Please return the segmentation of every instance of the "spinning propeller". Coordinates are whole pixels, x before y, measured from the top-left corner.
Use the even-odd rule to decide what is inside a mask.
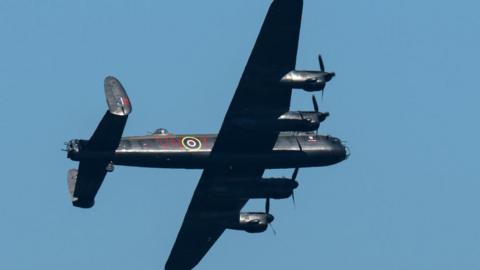
[[[266,201],[265,210],[268,215],[270,212],[270,198],[267,198]]]
[[[298,173],[299,169],[297,166],[294,171],[292,176],[291,181],[294,183],[296,180]],[[292,193],[292,201],[295,208],[296,208],[295,195],[294,195],[295,193],[293,188]]]
[[[320,53],[318,57],[318,58],[320,69],[321,72],[324,73],[323,77],[325,81],[326,82],[330,81],[335,75],[335,72],[325,72],[325,67],[323,59]],[[321,92],[321,96],[323,101],[324,91],[325,84],[322,89],[320,90]]]
[[[267,198],[266,200],[265,211],[268,216],[270,213],[270,198]],[[270,221],[268,224],[268,225],[272,230],[273,234],[276,235],[276,231]]]
[[[312,95],[312,101],[315,113],[317,114],[317,117],[319,122],[323,122],[327,116],[328,117],[330,114],[328,112],[324,112],[326,113],[319,112],[319,106],[315,95]],[[316,131],[316,134],[318,134],[318,128]],[[320,119],[321,118],[323,119]]]
[[[318,103],[315,96],[316,95],[312,95],[312,101],[314,109],[314,110],[317,114],[319,112],[319,108]]]
[[[318,58],[320,67],[320,71],[323,72],[325,72],[325,68],[323,60],[321,54],[319,54]]]
[[[312,101],[315,113],[317,114],[317,119],[319,116],[318,117],[319,109],[318,103],[316,99],[316,96],[314,95],[312,95]],[[318,135],[318,129],[314,132],[316,132],[316,135]],[[323,62],[320,62],[322,67],[323,63]],[[323,97],[323,89],[322,91],[322,99]],[[320,58],[321,60],[321,57]]]
[[[268,196],[266,199],[265,207],[265,211],[267,215],[270,214],[270,199]],[[291,178],[292,183],[295,185],[295,183],[299,170],[299,168],[295,168],[295,169]],[[292,198],[294,206],[294,208],[296,204],[295,202],[294,189],[292,189]],[[267,225],[269,225],[275,236],[276,234],[276,232],[271,223],[271,222]],[[300,144],[299,145],[301,148]]]

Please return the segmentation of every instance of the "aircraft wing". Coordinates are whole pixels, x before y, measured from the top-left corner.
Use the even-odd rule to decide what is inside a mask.
[[[211,182],[215,179],[223,181],[231,177],[244,176],[255,177],[260,177],[263,173],[263,169],[251,169],[244,171],[243,170],[226,172],[226,168],[218,169],[210,168],[204,170],[193,196],[182,225],[165,267],[166,270],[181,269],[191,269],[196,266],[226,229],[226,227],[218,222],[218,218],[225,213],[239,213],[240,209],[246,204],[247,200],[235,198],[223,198],[212,196],[208,190]]]
[[[271,5],[263,25],[227,113],[211,153],[212,158],[218,155],[225,156],[239,154],[258,154],[272,151],[278,136],[278,132],[270,131],[263,131],[239,128],[237,124],[238,119],[254,120],[258,117],[274,120],[289,110],[292,89],[276,83],[287,73],[295,68],[303,4],[303,0],[275,0]],[[205,168],[194,194],[173,248],[166,264],[166,269],[191,269],[199,262],[225,230],[225,226],[218,222],[218,215],[226,212],[238,214],[248,200],[233,198],[220,198],[211,193],[210,187],[220,184],[232,177],[246,177],[254,179],[262,176],[265,168],[261,167],[253,168],[240,164],[233,164],[225,168]]]

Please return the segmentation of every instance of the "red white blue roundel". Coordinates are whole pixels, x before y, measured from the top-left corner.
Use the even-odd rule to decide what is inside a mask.
[[[186,150],[193,151],[199,150],[201,148],[201,144],[200,140],[194,137],[184,137],[182,140],[182,144]]]

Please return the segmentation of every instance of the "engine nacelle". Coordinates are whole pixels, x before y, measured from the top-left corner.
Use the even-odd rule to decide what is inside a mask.
[[[268,224],[272,222],[274,218],[271,214],[260,212],[246,212],[244,213],[240,213],[238,218],[235,222],[231,222],[226,226],[228,229],[245,231],[251,233],[259,233],[263,232],[268,228]]]
[[[294,189],[298,187],[298,182],[294,180],[286,178],[263,178],[258,180],[246,179],[233,179],[227,184],[220,186],[216,186],[210,191],[218,196],[230,197],[233,196],[243,199],[265,199],[263,198],[282,199],[289,198],[292,194]]]
[[[268,227],[268,224],[272,222],[274,218],[272,214],[261,212],[220,212],[207,212],[203,213],[201,212],[197,214],[200,219],[204,218],[206,222],[214,222],[220,224],[226,228],[234,230],[238,230],[245,231],[251,233],[257,233],[265,231]]]
[[[327,82],[331,80],[336,74],[332,72],[312,71],[301,71],[293,70],[288,73],[282,77],[279,83],[293,88],[302,89],[309,92],[318,91],[322,91],[325,87]]]
[[[238,117],[235,121],[236,125],[241,128],[255,130],[262,130],[282,132],[291,131],[308,132],[317,130],[322,122],[330,115],[327,111],[326,113],[320,112],[313,112],[296,111],[292,112],[288,112],[284,114],[279,117],[274,121],[270,119],[266,119],[259,115],[255,119],[249,118]]]
[[[278,119],[277,124],[280,130],[278,131],[300,131],[304,132],[313,131],[317,130],[322,122],[325,121],[329,114],[327,111],[326,113],[320,112],[314,112],[299,111],[295,112],[288,112],[282,115]]]

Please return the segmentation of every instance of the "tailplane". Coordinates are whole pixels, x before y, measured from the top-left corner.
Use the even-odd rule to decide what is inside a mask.
[[[68,171],[68,187],[74,207],[91,208],[94,204],[95,197],[105,177],[106,173],[113,170],[113,164],[111,158],[107,157],[113,157],[121,139],[122,134],[132,107],[127,94],[120,82],[112,76],[107,76],[104,85],[108,109],[92,136],[86,143],[79,143],[79,140],[73,140],[67,145],[68,156],[80,162],[78,169],[72,169]],[[103,153],[97,158],[92,158],[96,153]],[[82,153],[89,153],[89,155],[81,155]],[[82,158],[87,156],[90,158]]]

